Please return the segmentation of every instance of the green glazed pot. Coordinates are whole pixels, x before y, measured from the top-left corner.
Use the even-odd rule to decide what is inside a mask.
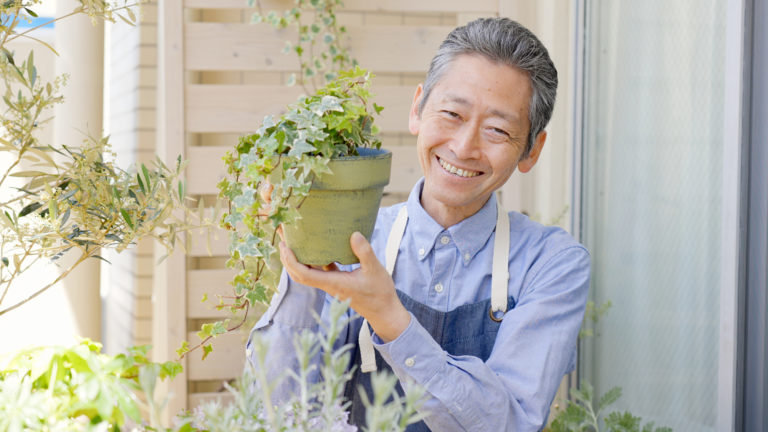
[[[390,182],[391,151],[362,148],[358,148],[360,156],[351,156],[331,159],[328,166],[333,173],[323,175],[314,180],[309,194],[298,209],[301,218],[291,225],[284,227],[286,242],[301,263],[308,265],[324,265],[335,262],[342,264],[350,264],[359,262],[350,247],[349,240],[352,233],[358,231],[370,240],[379,208],[384,187]]]

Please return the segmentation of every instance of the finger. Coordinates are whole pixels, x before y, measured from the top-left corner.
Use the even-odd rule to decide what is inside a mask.
[[[290,249],[284,241],[279,244],[281,262],[282,260],[284,267],[293,280],[301,284],[318,288],[332,295],[336,295],[335,282],[330,275],[338,275],[338,273],[328,273],[321,269],[314,269],[299,262],[296,258],[294,253]]]
[[[283,230],[283,226],[281,223],[276,230],[276,231],[279,236],[281,240],[281,241],[285,241],[285,239]]]
[[[271,203],[271,194],[274,188],[274,186],[269,182],[265,180],[260,184],[259,189],[259,193],[263,201],[267,203]]]
[[[358,232],[354,232],[350,238],[350,245],[353,252],[358,258],[363,270],[369,270],[381,265],[378,260],[370,244],[362,234]]]

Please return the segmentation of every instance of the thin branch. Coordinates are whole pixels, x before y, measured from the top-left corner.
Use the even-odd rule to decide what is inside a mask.
[[[79,7],[72,12],[68,14],[53,19],[45,22],[34,27],[28,29],[23,32],[19,33],[15,33],[13,37],[8,38],[7,41],[10,42],[19,37],[21,37],[39,28],[44,27],[50,24],[60,20],[83,12],[83,8]]]
[[[33,299],[49,289],[69,274],[81,263],[86,259],[92,256],[99,248],[95,248],[88,252],[84,252],[78,260],[68,269],[60,274],[56,279],[23,300],[7,308],[0,311],[0,316],[1,316],[19,307]]]
[[[12,37],[7,40],[9,42],[15,39],[33,31],[37,29],[48,25],[55,22],[69,17],[80,13],[84,13],[84,8],[81,6],[69,13],[65,15],[58,17],[36,26],[28,29],[21,33],[17,33]],[[117,8],[108,11],[113,13],[122,10],[132,8],[141,4],[138,2],[127,5],[121,6]]]

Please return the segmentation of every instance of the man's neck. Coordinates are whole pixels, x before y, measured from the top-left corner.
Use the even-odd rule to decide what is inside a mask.
[[[485,204],[490,197],[483,201],[480,201],[476,204],[471,206],[453,207],[447,206],[435,200],[426,199],[423,195],[420,198],[420,202],[425,211],[440,225],[445,229],[457,224],[465,219],[470,217],[479,211]]]

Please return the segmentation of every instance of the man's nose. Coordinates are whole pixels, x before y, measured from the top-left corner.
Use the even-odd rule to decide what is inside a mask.
[[[478,126],[466,122],[452,141],[452,150],[457,157],[461,159],[476,159],[480,149],[480,131]]]

